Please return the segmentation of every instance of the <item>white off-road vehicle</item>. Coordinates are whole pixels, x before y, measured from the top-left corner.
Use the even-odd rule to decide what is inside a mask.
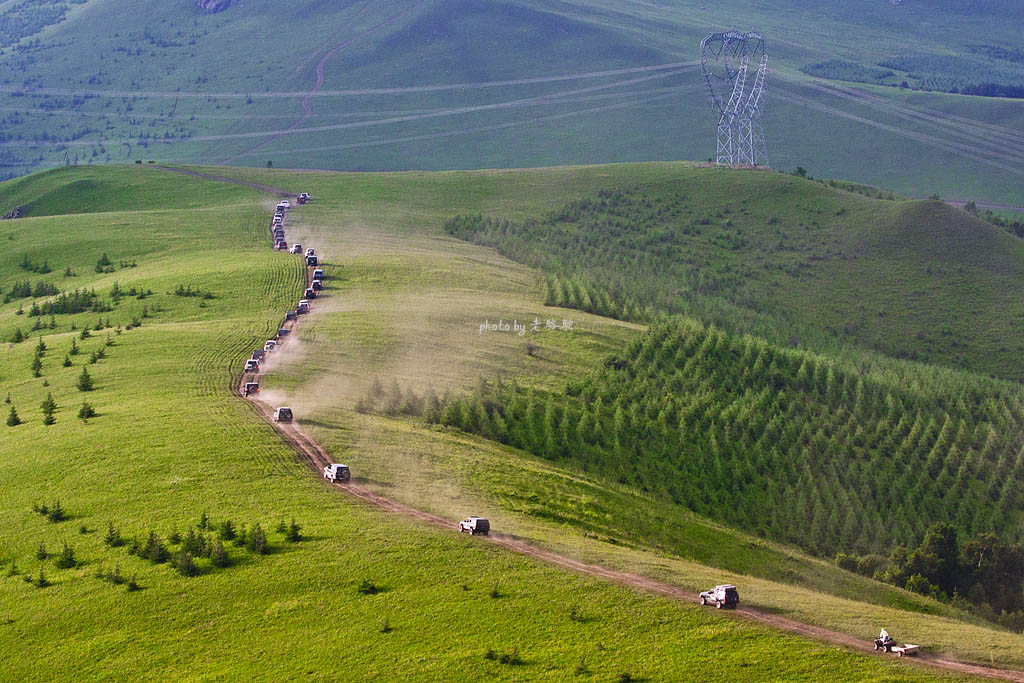
[[[346,482],[350,480],[351,476],[350,470],[347,465],[338,463],[333,463],[324,467],[323,472],[323,477],[331,482]]]
[[[472,516],[460,522],[460,532],[467,532],[472,535],[479,534],[488,535],[490,527],[487,519],[475,516]]]
[[[288,423],[292,422],[293,418],[292,410],[288,407],[280,407],[274,410],[274,422],[283,422]]]
[[[700,593],[699,599],[702,605],[715,604],[717,608],[735,608],[739,601],[738,591],[734,585],[719,585],[714,588]]]

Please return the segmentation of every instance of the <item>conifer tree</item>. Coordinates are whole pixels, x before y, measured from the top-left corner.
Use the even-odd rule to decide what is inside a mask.
[[[76,385],[79,391],[84,392],[92,391],[94,387],[92,378],[87,369],[83,366],[82,372],[79,376]]]

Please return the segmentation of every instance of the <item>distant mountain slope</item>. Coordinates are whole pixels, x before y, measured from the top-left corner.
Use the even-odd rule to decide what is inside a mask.
[[[897,7],[877,0],[856,0],[822,10],[820,3],[784,0],[723,5],[687,0],[653,4],[538,0],[389,0],[330,3],[319,1],[236,3],[225,11],[207,15],[192,2],[93,0],[71,6],[65,18],[0,53],[1,176],[64,163],[110,163],[148,160],[356,170],[487,168],[673,159],[706,159],[714,153],[714,119],[697,66],[699,41],[709,32],[732,26],[755,26],[768,36],[771,65],[764,120],[771,163],[786,170],[802,164],[818,176],[851,178],[920,197],[931,194],[1019,205],[1024,155],[1024,111],[1012,101],[923,94],[886,87],[850,93],[821,88],[798,70],[811,64],[849,64],[855,73],[874,73],[880,60],[912,60],[914,74],[894,71],[896,80],[950,76],[948,63],[991,63],[995,73],[1017,73],[1012,7],[990,2],[983,13],[916,2]]]

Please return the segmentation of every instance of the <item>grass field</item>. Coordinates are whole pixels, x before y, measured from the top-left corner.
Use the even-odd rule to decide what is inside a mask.
[[[0,533],[0,646],[5,675],[22,680],[141,678],[179,679],[290,678],[513,680],[611,680],[625,672],[651,681],[687,675],[727,680],[930,680],[944,677],[892,659],[864,656],[550,568],[477,541],[368,509],[327,488],[230,389],[244,358],[273,331],[298,291],[303,272],[294,257],[270,252],[265,227],[273,202],[246,188],[214,184],[146,168],[68,170],[1,186],[3,200],[29,205],[35,217],[15,220],[14,245],[0,261],[0,287],[25,278],[20,255],[50,260],[53,279],[71,266],[74,284],[106,296],[113,284],[154,290],[145,300],[125,298],[109,312],[59,316],[56,330],[45,330],[42,378],[32,378],[29,367],[38,334],[0,354],[0,394],[9,395],[25,424],[2,427]],[[303,423],[369,487],[456,519],[471,512],[487,513],[502,530],[590,560],[654,575],[688,588],[735,577],[749,603],[869,638],[883,622],[896,634],[912,633],[930,648],[1010,666],[1022,666],[1020,636],[963,622],[944,606],[849,574],[784,549],[721,529],[734,553],[701,543],[711,527],[699,519],[667,515],[652,501],[490,444],[396,420],[356,415],[351,406],[373,378],[457,391],[500,367],[511,381],[549,383],[579,373],[640,332],[633,325],[541,306],[535,273],[483,249],[440,236],[440,219],[451,211],[490,207],[523,214],[563,202],[566,193],[596,188],[627,169],[567,169],[524,173],[369,176],[260,173],[266,184],[308,189],[315,201],[288,216],[289,240],[316,247],[327,260],[327,291],[264,384],[264,397],[291,401]],[[199,558],[200,576],[188,579],[102,542],[110,521],[127,537],[187,531],[206,511],[212,521],[266,528],[273,551],[264,557],[227,543],[234,566],[220,570]],[[526,356],[522,339],[479,334],[479,317],[572,317],[572,333],[540,337],[536,357]],[[104,199],[61,188],[74,183],[100,191],[132,184],[155,202],[104,213]],[[66,541],[82,564],[67,570],[35,559],[40,543],[55,554]],[[59,499],[70,519],[52,524],[31,509]],[[96,577],[115,568],[141,585],[134,593]],[[294,517],[307,539],[292,545],[274,527]],[[58,405],[55,425],[44,426],[39,405],[49,391]],[[131,260],[137,265],[97,274],[92,267],[105,251],[114,263]],[[13,301],[0,307],[0,329],[23,323]],[[211,299],[174,296],[178,284],[209,291]],[[91,393],[74,388],[84,365],[96,382]],[[74,416],[84,399],[99,413],[85,424]],[[111,319],[111,328],[80,336],[99,317]],[[356,590],[365,579],[382,590],[370,596]],[[52,586],[30,586],[42,566]],[[61,366],[73,338],[82,351]],[[125,331],[146,305],[151,316]],[[990,650],[965,650],[968,642],[988,642]],[[87,356],[102,347],[106,356],[90,365]],[[189,208],[204,193],[210,206]]]
[[[0,642],[5,677],[27,680],[136,678],[190,679],[318,677],[487,680],[605,680],[625,672],[652,680],[673,678],[680,669],[722,679],[930,680],[938,677],[919,668],[853,654],[549,568],[482,544],[365,508],[322,486],[272,431],[228,391],[247,350],[267,336],[301,281],[296,261],[270,251],[263,231],[269,202],[245,188],[198,188],[190,178],[139,169],[116,171],[67,171],[40,180],[38,195],[25,185],[2,188],[32,204],[39,217],[20,220],[15,242],[59,268],[72,267],[76,284],[107,292],[113,285],[152,288],[151,298],[123,302],[108,314],[112,327],[80,340],[80,329],[98,316],[88,313],[66,318],[44,336],[43,378],[32,379],[28,367],[35,341],[5,347],[0,362],[1,385],[25,423],[3,428],[0,558],[5,568],[0,595]],[[102,543],[109,521],[126,537],[187,531],[206,511],[212,521],[267,528],[273,552],[263,557],[228,544],[233,567],[216,570],[200,558],[201,576],[189,579]],[[210,209],[180,209],[154,196],[155,210],[62,214],[103,205],[103,199],[61,192],[61,183],[97,183],[99,188],[137,181],[144,187],[155,177],[165,191],[190,204],[196,192],[212,192]],[[65,542],[72,546],[80,566],[63,570],[34,558],[40,543],[55,554]],[[294,546],[272,529],[279,520],[296,518],[307,538]],[[33,504],[58,500],[70,519],[54,524],[32,511]],[[114,262],[132,258],[138,266],[101,274],[90,269],[105,250]],[[125,578],[136,576],[141,590],[131,592],[95,577],[116,567]],[[181,282],[211,291],[214,299],[179,298],[166,293]],[[58,405],[55,425],[44,426],[37,405],[50,391]],[[528,273],[471,247],[461,247],[464,257]],[[4,285],[24,275],[10,253],[0,267]],[[73,386],[84,364],[95,379],[94,391],[81,393]],[[157,312],[135,329],[122,330],[144,305]],[[42,589],[21,580],[42,568],[52,585]],[[84,424],[74,416],[84,398],[99,414]],[[81,351],[67,368],[60,362],[74,338]],[[712,641],[722,653],[712,660],[695,654]],[[365,578],[382,591],[362,596],[356,589]],[[617,323],[604,323],[613,340],[629,331]],[[0,309],[4,326],[16,318],[12,302]],[[85,358],[102,346],[106,357],[90,365]],[[312,211],[300,217],[313,235]],[[781,647],[793,652],[786,659],[773,656]],[[521,664],[503,664],[514,653]]]

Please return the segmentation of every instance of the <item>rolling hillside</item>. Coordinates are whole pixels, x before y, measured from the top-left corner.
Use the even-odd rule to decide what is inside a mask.
[[[0,53],[4,136],[0,159],[7,177],[52,165],[157,161],[354,170],[492,168],[668,159],[707,159],[714,151],[714,120],[698,65],[700,39],[709,32],[735,26],[760,28],[768,37],[772,60],[764,122],[773,166],[789,170],[801,164],[815,176],[850,178],[921,198],[932,194],[1019,206],[1024,120],[1019,100],[952,95],[812,78],[800,70],[819,63],[842,63],[847,70],[876,69],[879,62],[903,64],[894,77],[917,86],[941,76],[981,83],[996,77],[1015,84],[1018,72],[1012,3],[986,3],[981,10],[929,3],[893,4],[862,0],[811,12],[801,0],[721,5],[695,0],[624,4],[595,0],[502,2],[419,0],[331,3],[317,1],[236,3],[223,13],[203,14],[190,3],[112,0],[69,3],[57,23],[24,25],[13,22],[14,2],[0,16],[24,34]],[[969,64],[969,73],[950,73],[951,64]]]
[[[325,486],[232,391],[243,358],[274,329],[303,281],[297,259],[270,250],[265,226],[274,200],[253,190],[145,167],[65,170],[0,185],[3,202],[31,206],[34,216],[3,223],[0,283],[6,293],[25,278],[96,292],[96,309],[42,318],[43,329],[29,330],[31,297],[0,304],[0,330],[26,329],[30,341],[5,345],[0,356],[0,390],[22,421],[3,430],[0,630],[5,672],[22,680],[159,676],[166,679],[285,677],[312,664],[325,677],[502,680],[671,678],[681,670],[727,679],[931,680],[945,677],[886,658],[854,653],[539,564],[505,550],[365,507]],[[724,579],[744,585],[745,604],[764,613],[781,613],[867,639],[881,621],[918,637],[933,652],[971,656],[963,642],[987,642],[984,662],[1020,668],[1020,636],[984,625],[956,608],[840,570],[788,548],[728,530],[630,489],[456,432],[433,430],[416,421],[355,413],[352,407],[374,376],[462,391],[499,366],[518,381],[551,387],[584,373],[643,334],[636,325],[542,304],[537,272],[442,234],[446,216],[497,207],[525,218],[616,183],[678,176],[681,167],[654,165],[493,173],[367,175],[262,173],[246,179],[311,191],[315,203],[288,214],[289,238],[317,246],[328,264],[327,290],[262,381],[267,401],[291,401],[303,426],[352,466],[360,483],[454,519],[485,510],[503,532],[591,561],[629,568],[689,590]],[[537,357],[524,354],[521,340],[479,334],[480,316],[570,316],[579,324],[573,335],[544,337]],[[539,513],[557,485],[580,514],[593,515],[597,504],[614,503],[600,529]],[[726,538],[734,553],[706,543],[706,563],[690,558],[682,533]],[[123,207],[103,198],[118,185],[139,188]],[[202,554],[220,538],[230,562],[226,568]],[[688,656],[710,643],[724,651],[713,663]],[[663,526],[623,530],[620,519],[641,520],[640,512]],[[64,545],[72,548],[74,568],[58,568]],[[193,575],[182,558],[198,537]],[[268,555],[255,543],[257,523],[269,542]],[[49,395],[56,405],[48,426],[42,404]],[[294,518],[301,540],[288,541],[286,531]],[[85,402],[96,412],[85,421],[76,416]],[[22,256],[51,272],[25,270]],[[152,193],[154,209],[136,203]]]

